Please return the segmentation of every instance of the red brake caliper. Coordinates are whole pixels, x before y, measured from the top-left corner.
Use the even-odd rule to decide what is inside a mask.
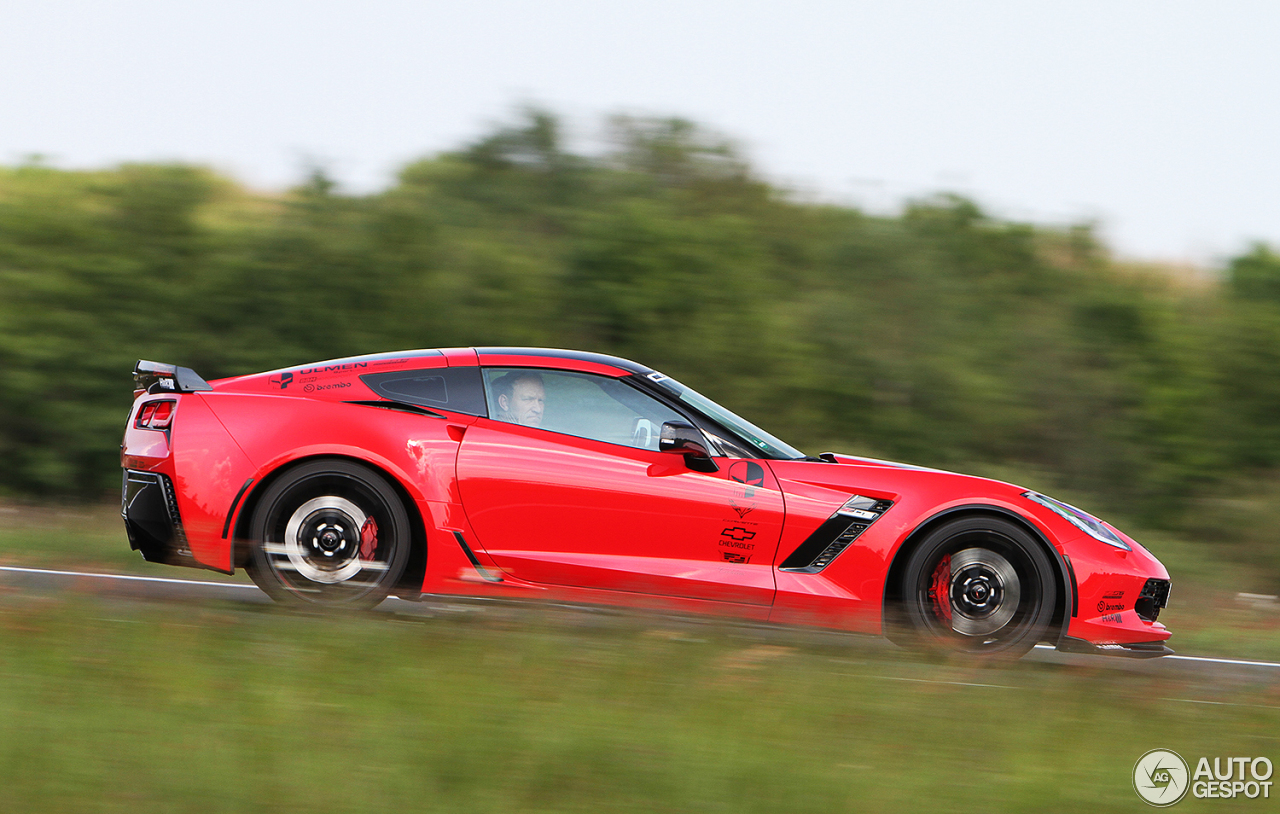
[[[928,595],[933,602],[935,615],[949,624],[951,620],[951,604],[949,595],[951,574],[950,555],[948,554],[941,559],[932,575]]]
[[[377,539],[378,527],[374,518],[369,516],[361,528],[360,533],[360,558],[366,560],[372,560],[377,547]]]

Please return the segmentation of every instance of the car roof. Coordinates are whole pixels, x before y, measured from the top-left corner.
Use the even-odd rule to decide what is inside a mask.
[[[481,366],[541,366],[582,370],[596,367],[611,368],[617,371],[605,370],[597,371],[614,375],[645,374],[653,373],[653,369],[623,358],[598,353],[574,350],[527,347],[475,347]]]
[[[414,360],[429,358],[442,359],[437,364],[452,366],[466,366],[478,363],[483,366],[502,367],[543,367],[601,373],[616,376],[624,376],[634,374],[645,375],[655,372],[651,368],[626,359],[605,354],[577,350],[529,347],[490,346],[483,347],[405,350],[343,357],[288,367],[253,375],[258,376],[282,372],[359,365],[363,367],[371,363],[382,363],[391,367],[412,366]]]
[[[621,377],[633,375],[645,376],[654,373],[652,369],[629,360],[600,353],[563,349],[494,346],[490,347],[427,349],[386,352],[337,358],[252,374],[212,380],[213,389],[225,392],[256,392],[265,388],[280,392],[287,387],[281,376],[291,381],[298,375],[339,376],[381,371],[408,370],[423,367],[462,367],[471,366],[548,368]]]

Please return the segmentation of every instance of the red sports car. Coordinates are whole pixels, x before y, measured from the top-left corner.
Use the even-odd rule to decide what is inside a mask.
[[[960,474],[830,453],[809,457],[691,389],[643,365],[598,353],[524,348],[467,348],[400,352],[352,357],[206,383],[190,369],[140,360],[135,370],[135,398],[122,445],[123,514],[131,545],[150,561],[232,572],[240,566],[273,598],[287,602],[368,608],[391,593],[406,599],[445,594],[633,605],[891,635],[969,653],[1020,654],[1042,640],[1064,649],[1146,656],[1167,654],[1168,629],[1156,620],[1170,593],[1167,569],[1135,541],[1081,510],[1014,485]]]

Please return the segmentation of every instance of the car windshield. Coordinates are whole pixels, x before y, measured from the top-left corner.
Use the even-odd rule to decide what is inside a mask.
[[[647,378],[674,394],[679,400],[728,429],[762,453],[763,457],[778,459],[801,459],[806,457],[803,453],[728,410],[694,390],[660,373],[651,373]]]

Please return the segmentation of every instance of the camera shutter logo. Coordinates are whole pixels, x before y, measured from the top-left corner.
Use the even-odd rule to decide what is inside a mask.
[[[1167,807],[1179,802],[1186,794],[1189,786],[1190,774],[1188,764],[1175,752],[1164,749],[1156,749],[1143,754],[1134,766],[1132,779],[1135,792],[1148,804],[1158,807]]]

